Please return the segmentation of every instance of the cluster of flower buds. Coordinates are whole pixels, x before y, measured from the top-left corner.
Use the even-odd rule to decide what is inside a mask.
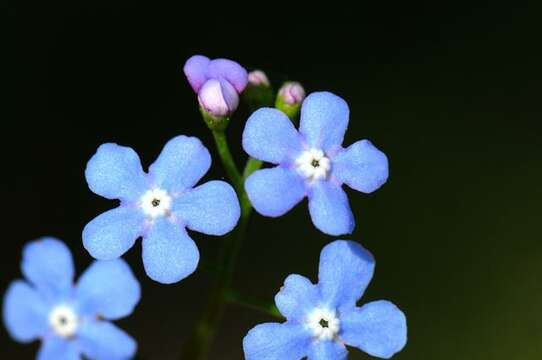
[[[216,59],[212,60],[205,56],[195,54],[186,61],[183,70],[191,86],[198,97],[198,100],[203,117],[209,127],[215,130],[222,130],[227,126],[230,117],[239,105],[239,98],[241,94],[252,111],[260,107],[270,107],[274,106],[285,113],[291,118],[295,117],[305,96],[305,91],[299,82],[285,82],[278,91],[276,97],[268,77],[262,70],[254,70],[249,73],[237,62],[227,59]]]

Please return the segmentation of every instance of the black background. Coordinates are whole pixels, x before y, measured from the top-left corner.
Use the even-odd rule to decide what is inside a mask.
[[[358,2],[356,6],[335,2],[292,9],[290,2],[256,3],[234,10],[231,4],[179,4],[175,7],[99,2],[5,6],[7,40],[2,47],[4,86],[1,151],[2,226],[0,288],[3,292],[10,281],[20,277],[19,262],[23,243],[46,234],[65,240],[74,253],[79,274],[92,260],[81,244],[81,230],[88,221],[114,204],[89,192],[82,174],[86,163],[99,144],[112,141],[135,148],[146,166],[152,162],[168,139],[180,133],[199,137],[212,152],[214,164],[204,181],[224,176],[209,133],[199,118],[195,97],[181,72],[183,62],[194,53],[235,59],[248,68],[266,69],[276,87],[285,79],[300,80],[308,91],[329,90],[347,99],[352,114],[345,144],[364,138],[371,139],[390,158],[390,179],[384,187],[370,195],[348,191],[357,222],[355,233],[348,237],[364,244],[377,258],[376,274],[363,300],[389,299],[402,308],[408,317],[409,343],[396,359],[539,359],[542,355],[542,243],[540,233],[542,134],[540,103],[540,17],[533,4],[518,2],[402,2],[397,4],[386,2]],[[254,215],[236,272],[235,285],[243,293],[271,301],[288,273],[302,273],[316,280],[319,250],[332,239],[316,230],[310,222],[305,202],[278,220]],[[202,269],[178,284],[166,286],[150,281],[143,272],[139,242],[125,256],[143,285],[143,297],[134,314],[118,323],[138,340],[140,355],[147,359],[174,359],[203,305],[212,277]],[[211,359],[242,359],[241,341],[248,328],[272,318],[233,305],[228,310],[211,353]],[[38,344],[22,345],[14,342],[0,329],[2,359],[33,359]],[[239,139],[247,113],[241,108],[228,131],[236,157],[245,161]],[[203,255],[211,258],[222,239],[192,233]],[[352,349],[351,359],[367,359],[367,355]]]

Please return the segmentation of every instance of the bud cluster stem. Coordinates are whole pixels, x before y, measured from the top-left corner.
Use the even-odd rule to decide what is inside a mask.
[[[241,210],[240,220],[232,235],[227,237],[224,243],[220,259],[221,268],[213,288],[210,293],[208,302],[201,318],[195,326],[190,337],[183,347],[180,359],[201,360],[207,359],[210,347],[223,314],[225,306],[232,301],[231,296],[232,292],[231,285],[237,257],[246,234],[252,208],[250,201],[244,189],[244,182],[248,176],[261,167],[262,162],[253,158],[249,158],[241,176],[230,151],[226,135],[224,130],[212,130],[217,150],[225,170],[239,198]]]

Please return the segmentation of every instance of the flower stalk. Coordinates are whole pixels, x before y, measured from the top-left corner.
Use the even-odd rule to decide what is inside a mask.
[[[240,202],[241,214],[239,222],[232,235],[227,237],[222,250],[220,258],[219,272],[214,286],[210,293],[209,300],[204,311],[203,316],[195,326],[193,332],[184,346],[180,359],[202,360],[207,359],[210,347],[223,314],[225,306],[233,301],[231,285],[238,255],[247,231],[252,207],[244,188],[244,182],[248,176],[261,167],[262,162],[253,158],[249,158],[241,175],[236,165],[228,145],[226,134],[224,130],[212,130],[217,150],[227,175],[231,182],[238,196]],[[250,306],[237,300],[235,303],[252,308],[257,308],[265,312],[273,312],[272,308],[267,309],[252,302]]]

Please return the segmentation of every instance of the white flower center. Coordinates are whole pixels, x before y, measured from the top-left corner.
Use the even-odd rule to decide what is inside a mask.
[[[323,151],[318,149],[311,149],[302,153],[295,161],[295,165],[304,177],[311,181],[316,180],[323,178],[326,178],[328,174],[331,167],[331,163],[328,157],[326,157]]]
[[[69,337],[73,336],[76,332],[78,327],[79,320],[77,315],[71,307],[64,305],[59,305],[52,309],[49,315],[49,323],[52,328],[56,334],[62,337]]]
[[[330,340],[336,337],[340,329],[340,321],[336,315],[335,311],[324,308],[315,308],[307,317],[306,322],[308,326],[312,331],[315,338],[319,340]]]
[[[166,191],[158,188],[149,190],[141,197],[140,206],[146,215],[153,218],[166,215],[170,212],[171,208],[171,203],[172,199]]]

